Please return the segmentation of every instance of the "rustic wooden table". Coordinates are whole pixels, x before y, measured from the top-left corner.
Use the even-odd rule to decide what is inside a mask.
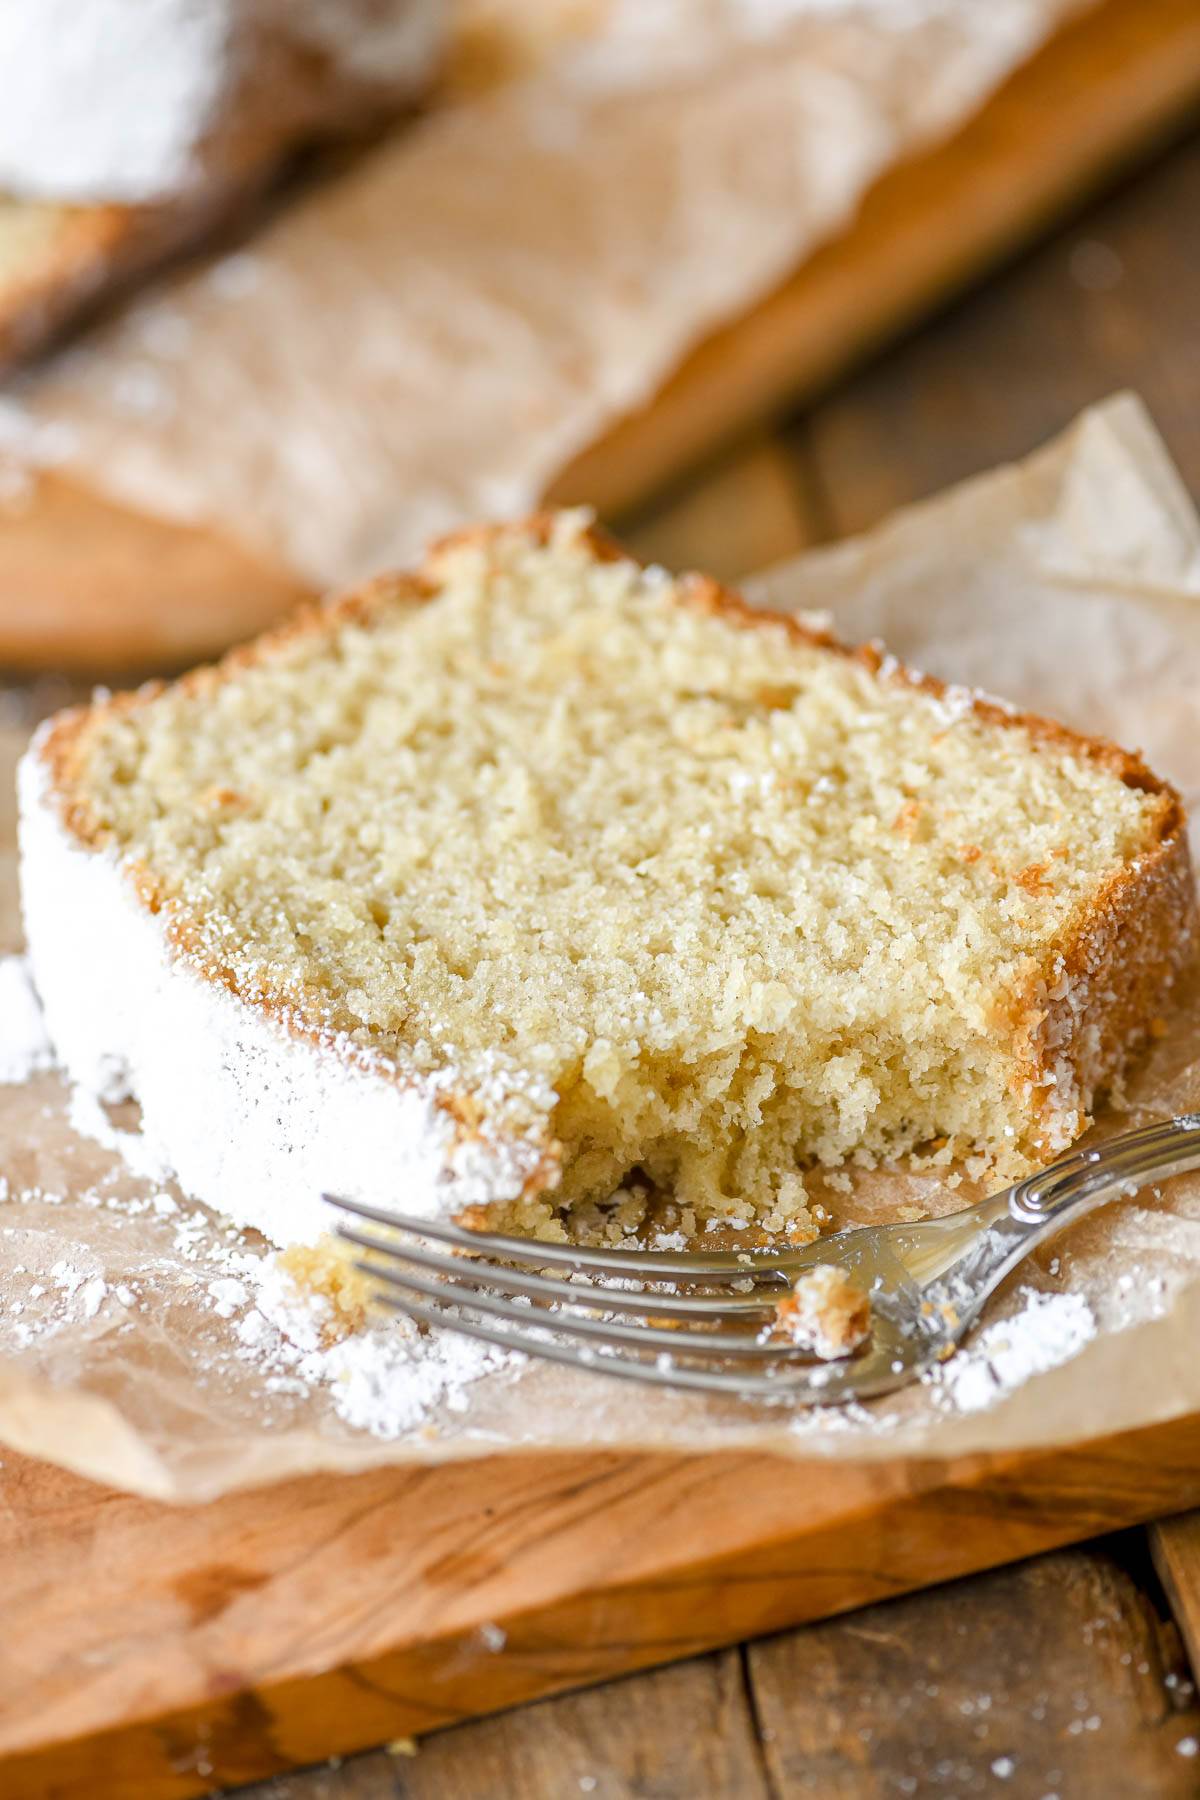
[[[1192,1675],[1200,1660],[1200,1516],[1191,1516],[1052,1555],[787,1634],[442,1733],[244,1791],[256,1800],[492,1800],[496,1796],[678,1796],[1010,1796],[1033,1800],[1200,1794],[1200,1709]],[[813,543],[861,529],[895,507],[1038,444],[1086,404],[1124,386],[1144,395],[1192,491],[1200,501],[1200,136],[1179,146],[1055,238],[809,409],[741,446],[623,533],[638,551],[671,564],[695,564],[732,577]]]

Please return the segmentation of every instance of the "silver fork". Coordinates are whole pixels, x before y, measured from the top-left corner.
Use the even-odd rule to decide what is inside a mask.
[[[330,1195],[324,1197],[345,1215],[337,1234],[362,1253],[355,1263],[373,1282],[378,1303],[428,1326],[442,1327],[539,1358],[621,1378],[714,1394],[814,1405],[870,1398],[897,1389],[952,1353],[1003,1279],[1042,1242],[1109,1200],[1200,1165],[1200,1112],[1124,1133],[1097,1147],[1075,1150],[1047,1169],[959,1213],[928,1221],[848,1230],[804,1248],[720,1252],[594,1249],[471,1231]],[[872,1323],[868,1342],[852,1357],[824,1363],[771,1332],[777,1302],[802,1273],[825,1263],[839,1263],[870,1294]]]

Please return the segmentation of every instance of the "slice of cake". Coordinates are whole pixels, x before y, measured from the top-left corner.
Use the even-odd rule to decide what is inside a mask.
[[[820,1263],[801,1274],[775,1309],[774,1334],[824,1360],[835,1360],[848,1356],[865,1343],[871,1333],[871,1300],[867,1292],[840,1263]]]
[[[222,187],[239,187],[296,145],[326,135],[354,135],[385,120],[428,84],[445,27],[442,0],[146,0],[6,0],[0,11],[0,62],[4,83],[0,122],[0,187],[18,197],[56,202],[155,205]]]
[[[61,323],[105,284],[115,263],[125,258],[134,232],[134,216],[129,209],[112,206],[85,207],[17,200],[0,192],[0,367],[48,339]]]
[[[445,23],[442,0],[295,0],[287,7],[270,0],[6,0],[0,7],[0,367],[41,348],[94,301],[125,289],[171,254],[202,239],[264,185],[299,144],[359,138],[406,108],[429,84],[438,62]]]
[[[570,513],[463,534],[437,548],[417,575],[385,579],[181,680],[63,714],[44,728],[22,765],[23,894],[32,965],[60,1056],[73,1079],[141,1102],[144,1133],[189,1192],[284,1243],[320,1233],[324,1187],[423,1214],[555,1234],[565,1209],[605,1197],[635,1170],[695,1215],[806,1231],[805,1172],[814,1165],[976,1158],[1006,1179],[1064,1148],[1155,1023],[1190,946],[1195,896],[1179,798],[1130,754],[913,675],[873,649],[851,651],[790,618],[755,612],[705,578],[640,568]]]

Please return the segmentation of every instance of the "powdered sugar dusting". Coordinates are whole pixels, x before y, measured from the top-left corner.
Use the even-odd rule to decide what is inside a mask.
[[[17,1084],[54,1065],[54,1056],[26,959],[20,956],[8,956],[0,960],[0,1084]]]
[[[5,1222],[0,1233],[21,1246],[25,1260],[11,1265],[0,1310],[0,1353],[44,1356],[74,1333],[85,1333],[95,1363],[100,1345],[142,1328],[136,1320],[183,1307],[195,1320],[197,1389],[247,1384],[264,1430],[314,1403],[325,1404],[345,1426],[383,1440],[438,1433],[440,1421],[468,1413],[471,1387],[485,1376],[518,1369],[526,1358],[446,1331],[428,1335],[406,1320],[388,1318],[340,1339],[329,1300],[298,1287],[263,1243],[236,1231],[204,1208],[180,1203],[168,1192],[128,1193],[119,1175],[76,1197],[91,1215],[86,1242],[51,1259],[41,1209],[65,1204],[63,1197],[36,1188],[13,1189],[0,1178],[0,1202],[34,1215],[28,1225]],[[131,1227],[144,1247],[135,1259],[121,1253]]]
[[[324,1034],[316,1042],[244,1007],[173,955],[116,858],[82,849],[60,822],[46,788],[47,770],[35,744],[21,765],[23,890],[30,953],[54,1043],[76,1089],[70,1118],[74,1129],[118,1153],[133,1172],[160,1183],[170,1173],[239,1224],[255,1226],[278,1244],[317,1240],[329,1226],[321,1195],[329,1190],[409,1212],[443,1213],[518,1196],[545,1153],[537,1116],[525,1136],[487,1122],[520,1085],[482,1060],[468,1072],[488,1127],[462,1134],[439,1100],[460,1079],[451,1072],[404,1084],[386,1066]],[[140,1136],[118,1131],[105,1106],[136,1092],[142,1111]],[[520,1088],[525,1103],[548,1110],[550,1089],[533,1081]]]
[[[4,108],[0,111],[0,184],[16,193],[82,201],[148,202],[197,187],[206,178],[219,177],[251,142],[261,156],[280,151],[290,139],[322,125],[342,123],[388,94],[401,98],[426,79],[439,37],[436,0],[312,0],[291,9],[252,0],[8,0],[0,9],[0,64],[5,74]],[[325,70],[321,83],[296,79],[305,61]]]
[[[170,1179],[171,1170],[142,1134],[120,1129],[112,1123],[99,1096],[91,1089],[81,1083],[72,1087],[68,1117],[73,1130],[117,1154],[131,1173],[153,1181]]]
[[[1075,1357],[1096,1333],[1097,1322],[1088,1301],[1080,1294],[1066,1292],[1049,1294],[1027,1288],[1021,1292],[1022,1305],[1015,1314],[983,1328],[970,1345],[925,1378],[937,1404],[961,1413],[988,1409],[1036,1375],[1043,1374]]]
[[[238,1334],[268,1370],[268,1385],[293,1382],[328,1390],[335,1411],[346,1424],[384,1438],[398,1438],[422,1424],[437,1407],[461,1414],[469,1408],[469,1387],[484,1375],[525,1362],[523,1357],[448,1331],[426,1337],[407,1319],[378,1325],[331,1344],[326,1341],[332,1310],[322,1297],[301,1293],[273,1259],[261,1266],[253,1310],[244,1316]]]

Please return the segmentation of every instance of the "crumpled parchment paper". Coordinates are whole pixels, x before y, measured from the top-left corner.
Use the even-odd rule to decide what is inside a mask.
[[[277,1381],[237,1334],[247,1308],[221,1306],[231,1244],[224,1228],[159,1182],[132,1177],[114,1154],[71,1130],[63,1082],[46,1073],[21,1086],[0,1087],[0,1172],[11,1196],[0,1207],[0,1440],[113,1484],[164,1497],[193,1500],[307,1471],[485,1454],[496,1447],[647,1446],[692,1449],[750,1446],[810,1457],[936,1456],[1075,1441],[1200,1409],[1200,1177],[1185,1177],[1097,1214],[1026,1265],[993,1304],[987,1320],[1021,1319],[1024,1290],[1078,1297],[1077,1312],[1095,1324],[1063,1362],[1007,1391],[979,1356],[973,1405],[956,1404],[952,1383],[921,1386],[862,1410],[789,1413],[695,1399],[539,1366],[505,1367],[471,1384],[453,1404],[434,1404],[399,1438],[381,1438],[346,1422],[330,1384]],[[828,610],[846,636],[881,632],[916,664],[979,683],[1135,746],[1194,798],[1200,794],[1200,522],[1139,403],[1123,397],[1084,415],[1066,435],[1021,465],[984,476],[899,515],[865,537],[790,563],[753,583],[755,598]],[[1108,1130],[1200,1105],[1200,979],[1130,1085],[1126,1112],[1100,1122]],[[940,1212],[963,1202],[932,1179],[875,1173],[828,1197],[843,1220],[869,1220],[915,1206]],[[8,774],[0,780],[0,953],[20,946]],[[19,734],[0,731],[10,762]],[[253,1256],[266,1251],[248,1240],[231,1248]]]

